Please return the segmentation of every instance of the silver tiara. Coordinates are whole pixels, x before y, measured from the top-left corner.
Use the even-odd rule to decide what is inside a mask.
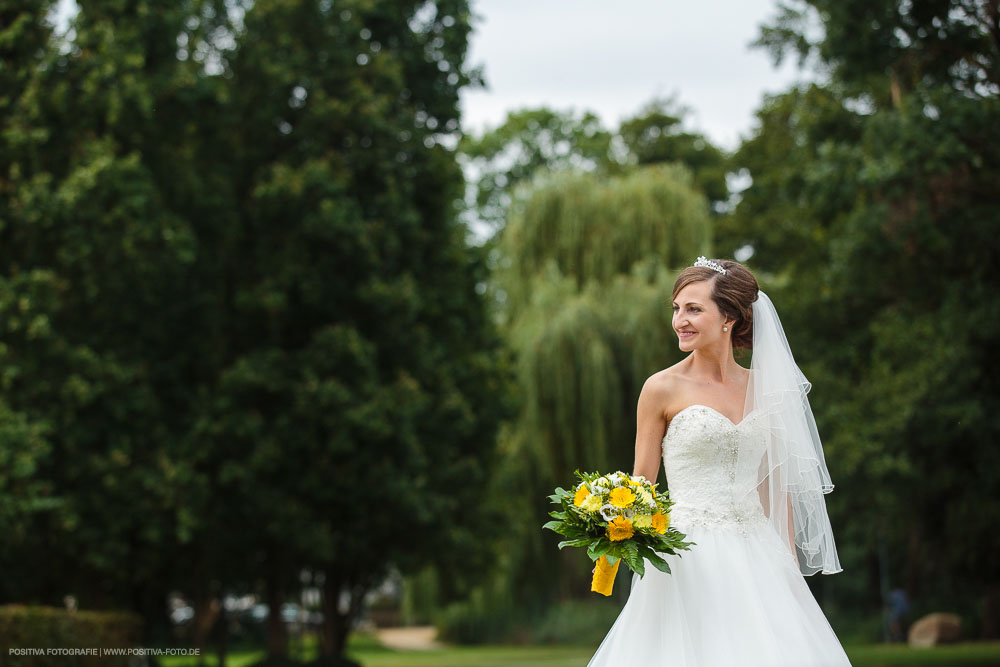
[[[714,261],[708,259],[704,256],[699,256],[692,266],[703,266],[714,270],[724,275],[727,273],[726,269],[720,264]]]

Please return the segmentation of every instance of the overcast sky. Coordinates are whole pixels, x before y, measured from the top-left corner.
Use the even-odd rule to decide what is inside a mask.
[[[633,115],[653,97],[675,94],[680,102],[693,110],[687,126],[702,131],[723,148],[732,149],[749,133],[764,92],[781,92],[801,76],[792,61],[775,70],[767,52],[747,46],[758,36],[758,25],[776,15],[777,0],[711,0],[699,3],[673,0],[472,0],[473,13],[478,14],[467,63],[484,65],[488,89],[467,89],[462,93],[463,128],[479,134],[486,124],[495,128],[509,110],[544,105],[559,109],[593,110],[612,130],[623,117]]]

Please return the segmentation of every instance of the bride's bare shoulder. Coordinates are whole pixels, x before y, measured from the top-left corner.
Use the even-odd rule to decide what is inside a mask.
[[[669,413],[669,407],[677,399],[678,395],[684,394],[686,386],[690,381],[685,375],[683,361],[661,370],[648,377],[643,386],[642,393],[647,395],[663,408],[665,413]]]
[[[662,413],[664,417],[675,414],[677,407],[683,402],[683,398],[690,393],[690,380],[685,372],[686,368],[683,360],[674,365],[654,373],[647,378],[639,397],[640,403],[646,401],[657,405],[657,411]]]
[[[689,381],[686,374],[685,359],[673,365],[657,372],[648,377],[645,384],[654,386],[658,389],[675,389]]]

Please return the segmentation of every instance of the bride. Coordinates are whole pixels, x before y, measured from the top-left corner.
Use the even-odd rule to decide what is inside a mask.
[[[649,377],[638,399],[634,473],[656,482],[661,455],[672,502],[671,524],[696,544],[678,555],[665,555],[673,574],[647,567],[644,578],[633,575],[626,605],[587,667],[670,666],[850,666],[845,652],[802,576],[841,571],[823,495],[833,490],[807,395],[811,386],[794,361],[774,306],[748,269],[735,261],[699,259],[681,272],[673,286],[673,325],[682,351],[691,352],[684,360]],[[735,362],[733,348],[753,350],[749,370]]]

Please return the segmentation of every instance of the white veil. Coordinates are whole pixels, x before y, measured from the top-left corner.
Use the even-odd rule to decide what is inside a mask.
[[[756,484],[741,491],[746,494],[757,493],[770,524],[780,537],[782,549],[794,552],[802,575],[818,573],[831,574],[841,570],[824,496],[833,490],[817,428],[807,397],[811,384],[796,365],[775,308],[769,297],[761,290],[753,306],[753,343],[750,383],[747,391],[744,418],[756,411],[754,429],[765,445],[762,458],[760,447],[749,447],[739,455],[754,458],[740,462],[742,471],[757,467]]]

